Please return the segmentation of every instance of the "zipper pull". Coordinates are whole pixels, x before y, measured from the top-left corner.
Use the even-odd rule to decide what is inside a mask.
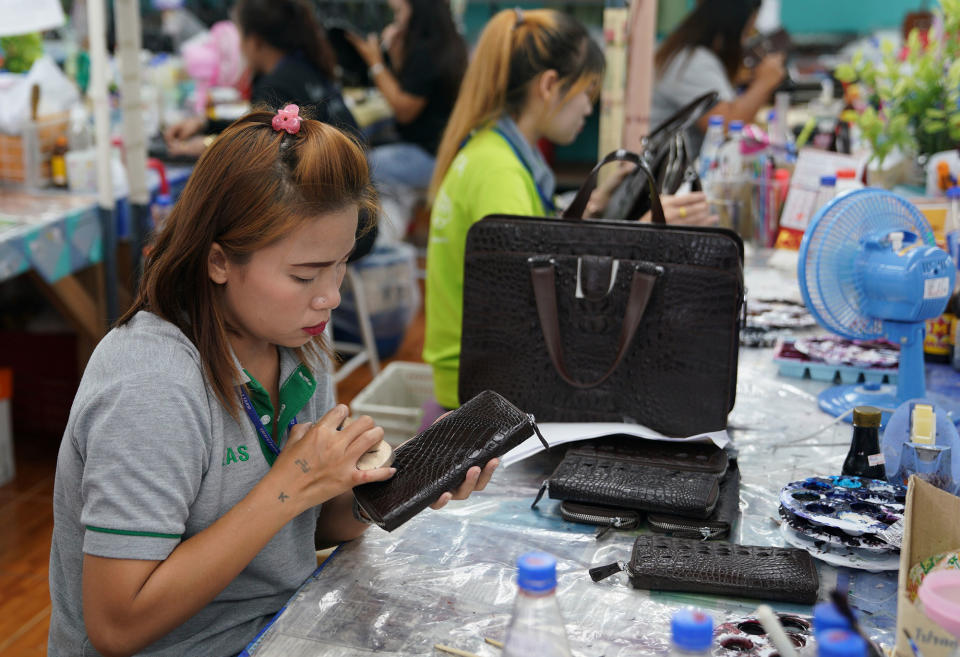
[[[626,568],[623,562],[618,561],[607,565],[589,569],[589,573],[591,578],[594,582],[598,582],[604,579],[622,571]]]
[[[622,518],[618,517],[613,517],[609,524],[600,528],[597,532],[595,537],[598,541],[602,538],[614,528],[618,529],[625,525],[626,521]]]
[[[550,450],[550,446],[545,439],[539,429],[536,423],[535,418],[532,414],[528,414],[528,417],[532,425],[533,429],[537,436],[540,441],[546,450]]]
[[[700,527],[699,531],[702,537],[702,541],[708,541],[712,534],[712,530],[708,527]]]
[[[548,490],[549,480],[545,480],[541,486],[535,499],[530,508],[534,510],[546,491]]]

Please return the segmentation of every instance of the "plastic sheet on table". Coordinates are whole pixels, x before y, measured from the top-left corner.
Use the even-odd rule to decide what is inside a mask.
[[[485,491],[438,511],[426,511],[390,534],[373,528],[362,538],[340,548],[317,575],[307,583],[250,653],[258,657],[312,655],[360,656],[375,650],[385,655],[432,655],[434,643],[443,643],[487,657],[496,657],[501,651],[483,643],[484,636],[502,641],[515,594],[515,557],[528,550],[543,550],[558,556],[558,597],[574,653],[581,657],[669,653],[669,617],[679,606],[694,605],[712,613],[716,624],[751,615],[759,601],[710,596],[632,590],[624,573],[595,584],[586,574],[591,567],[629,558],[634,532],[610,532],[601,541],[594,538],[595,527],[562,521],[556,500],[542,500],[536,511],[529,509],[540,484],[559,462],[560,454],[551,450],[497,471]],[[786,483],[811,476],[839,473],[849,444],[851,428],[818,410],[816,396],[825,383],[779,377],[769,349],[740,349],[737,403],[730,417],[730,429],[741,472],[741,518],[730,539],[741,544],[784,546],[778,523],[779,490]],[[852,602],[861,612],[861,622],[872,637],[888,647],[893,643],[896,614],[896,573],[876,574],[835,568],[818,562],[822,600],[834,586],[849,587]],[[774,603],[775,610],[809,616],[811,607]],[[735,657],[735,653],[716,647],[717,657]],[[823,424],[828,427],[816,436],[809,436]]]

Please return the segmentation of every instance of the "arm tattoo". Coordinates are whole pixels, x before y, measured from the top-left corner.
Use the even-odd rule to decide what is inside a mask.
[[[281,491],[279,497],[278,495],[278,499],[284,504],[285,500],[289,498],[289,496],[285,494],[285,493]]]
[[[308,463],[303,459],[297,458],[295,462],[301,469],[305,473],[309,471],[310,467]]]

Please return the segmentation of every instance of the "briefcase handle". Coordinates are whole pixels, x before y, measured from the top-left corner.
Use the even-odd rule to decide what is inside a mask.
[[[634,163],[647,179],[651,198],[651,218],[653,224],[666,224],[666,220],[658,191],[656,187],[655,178],[647,163],[637,153],[624,149],[619,149],[608,154],[597,163],[562,216],[564,218],[577,219],[582,218],[591,194],[596,187],[599,170],[605,165],[615,161],[624,161]],[[632,220],[640,220],[639,215]]]
[[[592,388],[601,384],[612,375],[624,358],[643,316],[656,282],[664,270],[661,266],[650,263],[635,263],[629,296],[623,319],[616,357],[607,372],[593,382],[576,381],[568,372],[564,361],[557,305],[555,275],[556,261],[548,256],[534,256],[528,259],[539,320],[550,359],[561,378],[571,386],[582,389]]]

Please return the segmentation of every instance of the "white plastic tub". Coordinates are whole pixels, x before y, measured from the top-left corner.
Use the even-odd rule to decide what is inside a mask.
[[[430,365],[422,363],[395,361],[389,364],[356,396],[351,404],[352,416],[368,415],[384,429],[386,441],[394,447],[417,434],[423,418],[423,405],[434,398],[432,372]]]

